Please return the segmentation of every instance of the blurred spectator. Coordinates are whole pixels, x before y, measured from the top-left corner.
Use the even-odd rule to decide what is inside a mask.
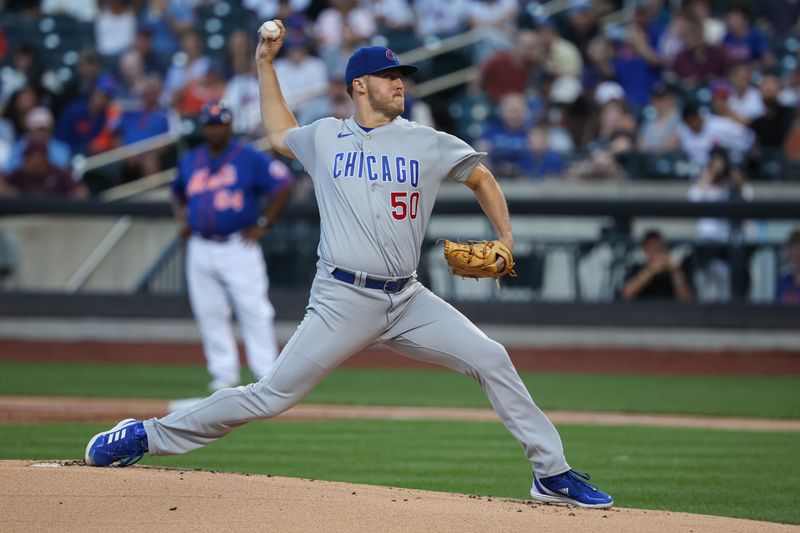
[[[766,12],[767,18],[769,24],[776,34],[782,36],[792,34],[796,35],[800,34],[800,3],[796,0],[770,0],[763,5]]]
[[[763,115],[765,111],[761,94],[751,83],[752,68],[749,64],[742,63],[732,66],[729,76],[730,84],[730,93],[722,106],[715,106],[714,110],[717,114],[731,118],[743,124],[748,125],[755,119]]]
[[[151,46],[154,52],[164,57],[169,57],[177,51],[179,46],[178,37],[191,29],[194,21],[194,15],[191,9],[180,2],[165,0],[148,0],[139,13],[138,23],[140,31],[144,30],[148,32],[152,41]]]
[[[162,89],[162,81],[154,72],[143,79],[140,108],[123,111],[116,128],[117,144],[122,145],[128,145],[169,131],[170,123],[167,111],[160,106],[159,99]],[[163,149],[157,149],[126,159],[123,166],[123,181],[129,181],[157,173],[162,170],[160,160]]]
[[[302,125],[311,123],[321,118],[330,116],[341,119],[349,118],[354,112],[353,104],[352,100],[345,90],[343,76],[335,77],[328,80],[328,89],[326,97],[322,98],[316,99],[302,106],[300,114],[297,117],[298,123]],[[410,109],[406,103],[406,113],[410,113]],[[408,85],[406,85],[406,94],[408,94]]]
[[[528,156],[527,131],[526,122],[528,118],[528,110],[525,98],[521,93],[510,93],[503,97],[500,103],[500,120],[488,124],[481,139],[477,142],[478,150],[489,152],[489,165],[493,173],[499,178],[515,178],[524,176],[523,161]]]
[[[252,38],[243,30],[236,30],[230,36],[227,43],[228,61],[233,71],[233,77],[228,81],[223,95],[223,99],[231,110],[233,115],[233,132],[237,135],[252,139],[264,134],[261,122],[258,80],[254,72]]]
[[[226,66],[220,61],[211,61],[205,75],[196,79],[190,80],[181,92],[177,102],[177,109],[181,117],[194,117],[200,114],[202,108],[206,102],[221,99],[226,87]]]
[[[604,78],[616,80],[623,87],[628,103],[639,109],[644,108],[648,104],[652,86],[660,79],[661,60],[649,43],[644,29],[637,25],[607,26],[613,30],[608,33],[614,50],[613,57],[592,57],[596,67]]]
[[[509,51],[500,51],[490,58],[481,68],[482,84],[483,88],[492,100],[497,104],[507,93],[521,93],[525,91],[540,53],[539,39],[536,33],[530,30],[520,30],[517,34],[514,48]]]
[[[643,152],[660,153],[674,151],[680,148],[680,139],[678,133],[678,128],[681,122],[681,117],[679,109],[676,103],[674,92],[662,82],[653,87],[651,95],[651,107],[645,111],[644,120],[640,128],[638,148]]]
[[[243,0],[242,4],[245,8],[255,12],[259,20],[271,20],[275,18],[280,18],[284,23],[287,28],[285,17],[281,16],[281,8],[284,4],[289,7],[291,11],[299,13],[305,11],[311,3],[311,0]]]
[[[57,104],[55,110],[56,116],[69,104],[75,100],[88,97],[103,72],[103,67],[101,57],[92,49],[85,49],[81,53],[76,66],[76,72],[58,96]]]
[[[278,11],[276,17],[264,17],[264,19],[276,18],[281,19],[287,32],[287,38],[293,38],[306,37],[311,25],[309,21],[309,16],[307,15],[309,0],[278,0]]]
[[[192,30],[184,34],[181,39],[181,51],[173,57],[172,65],[168,69],[164,92],[162,96],[162,103],[174,107],[181,92],[190,81],[204,77],[208,71],[211,60],[203,54],[202,42],[198,33]]]
[[[661,35],[665,32],[672,17],[671,7],[669,0],[639,0],[636,5],[635,17],[645,28],[649,37],[652,42],[657,42]]]
[[[372,10],[375,17],[379,32],[407,32],[413,35],[415,23],[415,17],[414,12],[408,0],[374,0],[372,3]]]
[[[16,93],[28,85],[33,86],[38,93],[42,90],[41,84],[43,69],[40,60],[38,49],[33,45],[29,43],[23,43],[15,47],[11,56],[10,67],[3,68],[2,85],[2,98],[0,105],[5,105],[11,98]]]
[[[770,51],[766,36],[759,30],[751,26],[751,12],[747,5],[738,3],[728,9],[725,20],[726,24],[726,33],[722,45],[730,63],[745,63],[756,62],[762,65],[772,65],[775,61],[774,57]]]
[[[166,74],[166,64],[163,57],[171,57],[171,54],[159,54],[153,48],[153,31],[151,27],[147,26],[140,26],[137,31],[135,40],[132,48],[140,55],[144,64],[144,70],[148,73],[156,73],[163,78]]]
[[[86,192],[84,188],[74,181],[67,171],[51,164],[47,155],[47,147],[42,141],[33,141],[28,144],[23,153],[23,161],[21,166],[6,178],[6,182],[14,194],[72,197],[86,197]]]
[[[646,232],[641,243],[641,250],[646,261],[633,264],[627,271],[622,292],[623,300],[672,300],[687,301],[692,298],[692,289],[680,264],[672,257],[661,233],[657,230],[651,229]]]
[[[754,135],[751,130],[729,118],[717,116],[712,114],[702,115],[697,105],[689,104],[684,107],[682,115],[683,121],[678,130],[681,141],[681,148],[693,163],[704,166],[708,163],[711,150],[716,147],[731,151],[735,160],[740,161],[745,153],[753,145]]]
[[[796,111],[794,107],[782,105],[779,98],[782,90],[782,83],[776,73],[764,73],[760,89],[760,97],[763,103],[764,114],[753,121],[751,125],[756,137],[759,146],[774,150],[782,147],[792,126]]]
[[[588,54],[589,44],[599,33],[599,28],[597,22],[597,15],[590,2],[583,2],[573,6],[568,13],[567,25],[562,32],[562,36],[574,44],[580,51],[585,63],[589,59]]]
[[[471,28],[479,31],[482,39],[480,46],[474,47],[474,62],[479,64],[498,51],[511,49],[514,45],[513,37],[516,30],[516,24],[518,5],[517,0],[469,0],[468,5],[468,17]]]
[[[6,108],[6,116],[14,128],[15,135],[18,137],[22,136],[26,131],[25,119],[30,111],[35,107],[48,105],[48,99],[44,90],[37,86],[29,83],[13,94],[10,99]]]
[[[30,142],[41,142],[46,146],[49,160],[51,164],[65,170],[69,170],[71,154],[69,147],[64,143],[52,137],[54,122],[53,115],[47,107],[34,107],[26,116],[26,124],[27,134],[19,139],[13,146],[5,171],[9,174],[21,166],[24,152]]]
[[[725,77],[727,72],[728,60],[725,52],[720,46],[707,44],[703,37],[703,29],[701,23],[695,19],[689,19],[688,31],[684,48],[676,55],[670,69],[684,87],[691,90],[696,89],[707,83],[712,79]]]
[[[275,71],[287,104],[297,114],[302,106],[317,99],[324,98],[328,90],[328,78],[325,63],[319,58],[310,54],[308,50],[308,43],[304,40],[295,39],[287,41],[283,44],[284,55],[275,61]]]
[[[800,304],[800,229],[794,229],[790,234],[786,243],[786,257],[789,268],[788,272],[780,276],[776,284],[775,298],[778,303],[789,304]]]
[[[561,75],[580,77],[583,69],[583,61],[580,53],[576,46],[562,37],[558,34],[553,21],[549,19],[545,19],[540,22],[540,35],[542,42],[546,69],[555,76],[563,76]]]
[[[136,18],[133,5],[125,0],[106,0],[95,22],[95,40],[97,52],[102,56],[106,57],[118,55],[129,48],[135,40],[136,26]]]
[[[441,38],[454,35],[465,30],[468,18],[468,0],[413,0],[413,6],[416,16],[417,25],[416,29],[418,37],[426,37],[436,36]]]
[[[73,153],[94,154],[111,148],[113,127],[119,115],[119,109],[111,103],[116,89],[116,84],[110,76],[106,75],[100,78],[87,98],[77,100],[68,105],[58,119],[56,130],[56,137],[66,143]]]
[[[97,0],[42,0],[40,10],[43,15],[66,15],[74,18],[82,22],[93,22],[97,16],[98,10]]]
[[[725,301],[731,297],[731,268],[728,255],[728,246],[731,239],[731,224],[727,219],[699,218],[697,225],[697,235],[701,242],[695,251],[694,265],[697,278],[698,296],[702,301]],[[688,199],[693,202],[722,202],[751,201],[753,197],[753,190],[747,182],[746,176],[740,168],[731,164],[729,156],[724,149],[716,148],[709,154],[709,160],[694,185],[689,188]]]
[[[717,45],[722,41],[726,33],[726,28],[725,23],[718,19],[713,17],[711,13],[711,0],[690,0],[687,4],[688,11],[703,25],[703,35],[706,42],[710,45]]]
[[[710,152],[708,164],[704,167],[695,184],[690,187],[688,197],[690,201],[697,202],[748,201],[753,199],[753,191],[741,169],[731,163],[728,153],[723,148],[715,148]],[[727,243],[730,237],[730,224],[727,220],[703,218],[698,221],[697,235],[702,239]]]
[[[145,71],[143,59],[135,49],[130,49],[120,55],[118,63],[118,70],[120,77],[120,82],[118,90],[115,95],[116,103],[124,109],[136,108],[140,106],[145,80]]]
[[[322,11],[316,21],[314,32],[320,54],[332,48],[341,47],[344,27],[348,25],[354,33],[357,39],[366,41],[375,34],[376,28],[375,18],[371,10],[364,7],[359,6],[358,0],[330,0],[330,6]]]
[[[362,37],[352,30],[349,24],[345,24],[343,30],[341,46],[329,49],[321,53],[320,56],[325,63],[327,72],[329,78],[343,79],[347,62],[356,49],[367,44]]]
[[[569,168],[568,179],[582,181],[592,181],[605,180],[618,181],[628,177],[624,166],[636,146],[636,120],[626,108],[624,91],[617,82],[607,81],[597,86],[594,97],[598,108],[590,120],[584,121],[583,128],[591,133],[591,141],[588,146],[590,153],[589,158]]]
[[[529,178],[534,179],[540,179],[553,177],[557,177],[563,173],[565,169],[565,165],[561,154],[550,146],[550,137],[548,129],[543,126],[536,126],[531,129],[527,136],[528,146],[528,151],[522,161],[521,166],[522,173]]]
[[[664,32],[658,40],[657,45],[657,51],[664,65],[671,65],[680,52],[683,51],[689,38],[693,16],[688,10],[682,9],[677,12],[672,19]]]
[[[596,147],[605,147],[613,135],[620,132],[632,135],[636,134],[636,120],[630,113],[626,106],[627,97],[624,90],[616,81],[606,81],[599,84],[595,89],[594,96],[598,111],[595,115],[597,121],[590,121],[584,124],[585,128],[593,130],[593,140],[592,144]]]
[[[115,130],[122,145],[128,145],[169,131],[169,119],[167,110],[161,107],[158,99],[162,89],[162,80],[154,73],[142,78],[142,87],[141,98],[136,108],[125,110],[120,116]]]
[[[577,143],[581,148],[587,143],[591,134],[587,132],[586,123],[588,116],[589,105],[582,93],[582,86],[578,78],[571,76],[560,76],[554,80],[547,91],[547,98],[549,105],[547,112],[547,122],[549,129],[550,144],[553,149],[562,153],[572,151]]]

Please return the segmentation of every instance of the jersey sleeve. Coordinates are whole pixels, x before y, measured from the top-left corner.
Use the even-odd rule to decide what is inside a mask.
[[[288,166],[280,160],[275,159],[264,153],[256,153],[257,160],[255,181],[258,189],[271,196],[275,195],[285,187],[291,184],[293,180],[293,176]]]
[[[309,125],[296,128],[289,131],[286,135],[285,139],[287,145],[298,160],[312,177],[315,175],[315,162],[316,158],[315,139],[320,120]]]
[[[452,135],[436,131],[437,143],[441,167],[443,171],[444,179],[456,182],[464,182],[469,176],[477,165],[487,153],[483,152],[478,152],[462,140]]]

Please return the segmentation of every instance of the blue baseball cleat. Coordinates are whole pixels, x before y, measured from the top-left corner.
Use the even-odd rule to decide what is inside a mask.
[[[134,419],[125,419],[109,430],[97,434],[88,442],[85,452],[85,464],[92,466],[107,466],[115,463],[121,467],[128,466],[139,461],[148,449],[147,436],[142,422]]]
[[[564,473],[544,478],[537,478],[534,473],[531,495],[534,500],[546,503],[562,503],[590,508],[610,508],[613,504],[613,498],[609,495],[604,493],[586,481],[591,478],[588,474],[571,470]]]

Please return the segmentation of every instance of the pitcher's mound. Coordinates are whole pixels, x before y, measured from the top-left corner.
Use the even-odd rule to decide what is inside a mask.
[[[0,531],[160,531],[326,531],[455,531],[600,531],[713,531],[742,532],[789,531],[791,526],[690,514],[627,509],[593,510],[541,505],[521,501],[404,489],[277,477],[137,467],[123,468],[95,468],[68,461],[0,461]]]

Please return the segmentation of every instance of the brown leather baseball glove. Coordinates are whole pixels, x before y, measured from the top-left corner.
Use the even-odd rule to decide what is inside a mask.
[[[437,243],[444,241],[444,255],[450,269],[451,274],[467,278],[491,278],[496,279],[505,275],[517,276],[514,270],[514,260],[511,250],[500,240],[471,242],[467,243],[450,241],[446,239],[439,239]],[[506,261],[502,269],[498,269],[496,262],[500,256]]]

